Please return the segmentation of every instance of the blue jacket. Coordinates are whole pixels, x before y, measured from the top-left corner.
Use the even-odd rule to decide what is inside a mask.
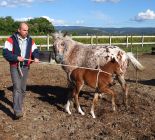
[[[3,55],[6,60],[9,61],[12,66],[17,66],[18,62],[17,57],[20,56],[21,56],[21,51],[19,46],[17,34],[19,33],[16,33],[14,34],[10,37],[9,37],[5,43],[5,45],[3,49]],[[31,37],[28,36],[27,39],[27,41],[26,53],[25,58],[27,59],[31,59],[29,60],[24,60],[23,64],[22,62],[21,65],[28,66],[29,66],[31,62],[30,60],[35,58],[39,58],[39,52],[36,46],[34,41],[33,41]]]

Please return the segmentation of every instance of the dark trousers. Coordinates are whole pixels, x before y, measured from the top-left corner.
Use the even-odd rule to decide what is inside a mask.
[[[24,98],[25,97],[26,85],[28,74],[29,69],[30,68],[26,67],[21,68],[22,74],[23,72],[23,78],[21,75],[18,69],[18,68],[11,66],[10,65],[10,70],[13,86],[13,109],[15,114],[22,113],[23,110],[22,110]]]

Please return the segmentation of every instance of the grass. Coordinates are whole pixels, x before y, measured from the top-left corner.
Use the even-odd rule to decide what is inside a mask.
[[[125,51],[128,52],[133,52],[135,55],[137,51],[139,55],[140,54],[151,53],[152,51],[152,47],[154,47],[154,45],[144,45],[143,47],[140,45],[135,45],[133,46],[129,46],[128,48],[125,46],[118,46],[121,48]],[[47,51],[47,48],[42,48],[41,51]],[[2,56],[2,49],[0,49],[0,56]],[[52,51],[52,47],[51,48],[50,46],[49,51]]]
[[[149,53],[151,53],[152,49],[152,47],[155,45],[144,45],[143,47],[140,45],[131,45],[133,46],[129,45],[128,47],[120,45],[118,46],[127,52],[131,51],[131,52],[135,53],[138,52],[138,54]],[[94,38],[93,41],[94,44],[102,44],[106,43],[105,44],[109,43],[109,38]],[[74,40],[85,44],[91,44],[91,38],[74,38]],[[43,45],[43,44],[47,44],[47,39],[45,38],[33,38],[36,44]],[[113,43],[121,43],[126,42],[126,37],[122,37],[124,38],[112,38],[111,41]],[[133,44],[135,42],[142,42],[142,38],[140,37],[136,38],[132,37],[134,38],[128,38],[128,42],[130,45],[132,40]],[[151,37],[146,37],[148,38],[144,38],[144,42],[155,42],[155,38]],[[4,46],[4,43],[6,39],[0,39],[0,46]],[[42,48],[38,47],[42,51],[47,51],[47,48],[46,47]],[[50,37],[50,44],[54,43],[53,42],[53,41]],[[2,57],[2,49],[0,49],[0,54]],[[50,50],[52,50],[52,47],[50,47]]]
[[[124,50],[124,51],[129,52],[137,53],[137,51],[139,55],[140,54],[151,53],[152,51],[152,47],[155,45],[144,45],[143,47],[140,45],[135,45],[131,46],[131,45],[127,47],[125,46],[118,46]]]

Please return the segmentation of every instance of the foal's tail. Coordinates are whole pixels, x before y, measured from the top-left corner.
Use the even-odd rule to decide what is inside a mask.
[[[140,63],[134,56],[132,52],[128,52],[126,53],[128,58],[131,62],[133,64],[134,68],[142,71],[143,69],[144,71],[144,68],[142,64],[140,64]]]

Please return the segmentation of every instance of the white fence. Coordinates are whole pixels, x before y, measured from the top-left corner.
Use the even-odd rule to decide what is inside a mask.
[[[90,38],[91,42],[90,44],[96,45],[97,43],[94,44],[93,41],[95,39],[97,40],[101,38],[105,39],[103,38],[109,39],[109,42],[107,43],[102,44],[104,45],[126,45],[124,46],[129,47],[127,46],[131,44],[134,45],[142,45],[143,48],[143,45],[147,44],[148,45],[155,44],[155,40],[154,42],[144,42],[144,38],[155,38],[155,36],[74,36],[71,38]],[[116,38],[114,39],[119,38],[126,38],[126,41],[122,43],[112,43],[112,39]],[[141,38],[141,42],[130,42],[129,44],[129,39],[131,38]]]
[[[104,40],[104,38],[109,40],[108,43],[102,44],[103,45],[123,45],[127,47],[130,45],[141,45],[143,47],[145,45],[150,45],[155,44],[155,41],[151,42],[145,42],[144,39],[147,38],[155,38],[155,36],[145,36],[141,35],[143,36],[72,36],[73,39],[84,38],[90,39],[90,44],[95,45],[99,44],[98,43],[98,39],[103,38]],[[50,41],[50,37],[51,39],[52,37],[48,35],[46,36],[32,36],[32,38],[42,38],[47,40],[47,44],[37,44],[37,45],[40,49],[40,50],[45,47],[46,47],[48,51],[49,49],[52,45]],[[121,38],[125,38],[125,42],[118,43],[114,43],[113,44],[112,39],[116,38],[114,39],[119,38],[117,39]],[[134,42],[130,41],[129,43],[129,39],[133,39],[131,38],[141,38],[141,42]],[[0,36],[0,39],[6,39],[10,36]],[[0,44],[0,48],[2,48],[4,44]],[[94,43],[94,38],[96,41],[96,43]]]
[[[30,36],[33,38],[40,38],[41,39],[42,38],[47,40],[47,44],[36,44],[38,48],[39,46],[40,50],[41,48],[46,47],[48,51],[51,45],[52,47],[52,44],[50,44],[50,38],[52,38],[52,37],[48,35],[46,36]],[[10,36],[0,36],[0,39],[6,39]],[[3,48],[4,44],[0,44],[0,48]]]

